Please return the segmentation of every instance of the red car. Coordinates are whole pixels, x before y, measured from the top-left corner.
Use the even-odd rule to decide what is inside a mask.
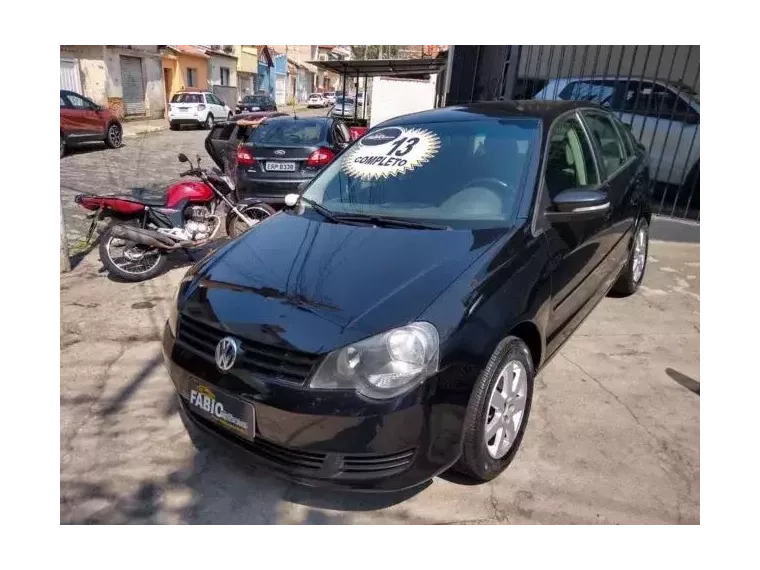
[[[115,114],[79,94],[70,91],[60,90],[60,156],[63,157],[66,148],[84,142],[94,142],[103,141],[109,148],[117,148],[121,146],[122,138],[122,126]]]

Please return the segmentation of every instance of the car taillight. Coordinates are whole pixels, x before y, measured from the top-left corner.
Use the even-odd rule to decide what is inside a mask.
[[[198,105],[197,109],[200,111],[204,110],[206,108],[205,104],[198,104]]]
[[[313,167],[321,167],[326,165],[330,163],[335,156],[335,154],[330,150],[326,148],[320,148],[312,153],[307,160],[307,165]]]
[[[240,148],[237,152],[236,159],[237,164],[245,166],[250,166],[256,164],[256,159],[248,150],[244,148]]]

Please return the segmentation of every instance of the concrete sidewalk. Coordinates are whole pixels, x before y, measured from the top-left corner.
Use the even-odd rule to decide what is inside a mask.
[[[131,138],[150,133],[163,131],[168,129],[169,125],[166,119],[162,118],[161,119],[139,120],[122,121],[123,138]]]
[[[653,242],[647,272],[641,290],[631,298],[606,298],[537,378],[532,412],[523,445],[510,468],[490,484],[469,486],[448,475],[410,493],[373,496],[336,493],[288,484],[213,449],[193,447],[178,416],[175,394],[162,362],[159,341],[175,287],[190,261],[177,256],[179,267],[151,281],[132,285],[108,280],[94,250],[72,272],[61,276],[60,495],[61,522],[70,523],[404,523],[471,524],[494,523],[700,523],[699,245]]]

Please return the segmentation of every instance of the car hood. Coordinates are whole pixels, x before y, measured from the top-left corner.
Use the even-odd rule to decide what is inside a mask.
[[[181,305],[182,313],[209,322],[232,334],[284,348],[319,354],[413,321],[505,231],[480,233],[464,230],[422,230],[334,224],[289,214],[281,213],[256,226],[218,253],[198,272]]]

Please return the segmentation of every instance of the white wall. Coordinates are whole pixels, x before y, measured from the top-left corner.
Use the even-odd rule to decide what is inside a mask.
[[[434,108],[437,76],[432,76],[427,80],[419,80],[396,78],[377,77],[372,80],[371,91],[368,87],[369,107],[369,126],[372,127],[382,122],[397,116]],[[364,89],[362,81],[359,89]]]
[[[230,71],[230,78],[229,85],[237,88],[237,60],[235,59],[211,54],[211,58],[209,62],[210,75],[209,80],[209,85],[221,85],[221,80],[220,67],[227,67]]]
[[[59,56],[78,60],[78,69],[82,90],[81,94],[91,99],[98,104],[107,106],[107,75],[106,68],[103,58],[103,46],[75,46],[71,45],[61,47]]]

